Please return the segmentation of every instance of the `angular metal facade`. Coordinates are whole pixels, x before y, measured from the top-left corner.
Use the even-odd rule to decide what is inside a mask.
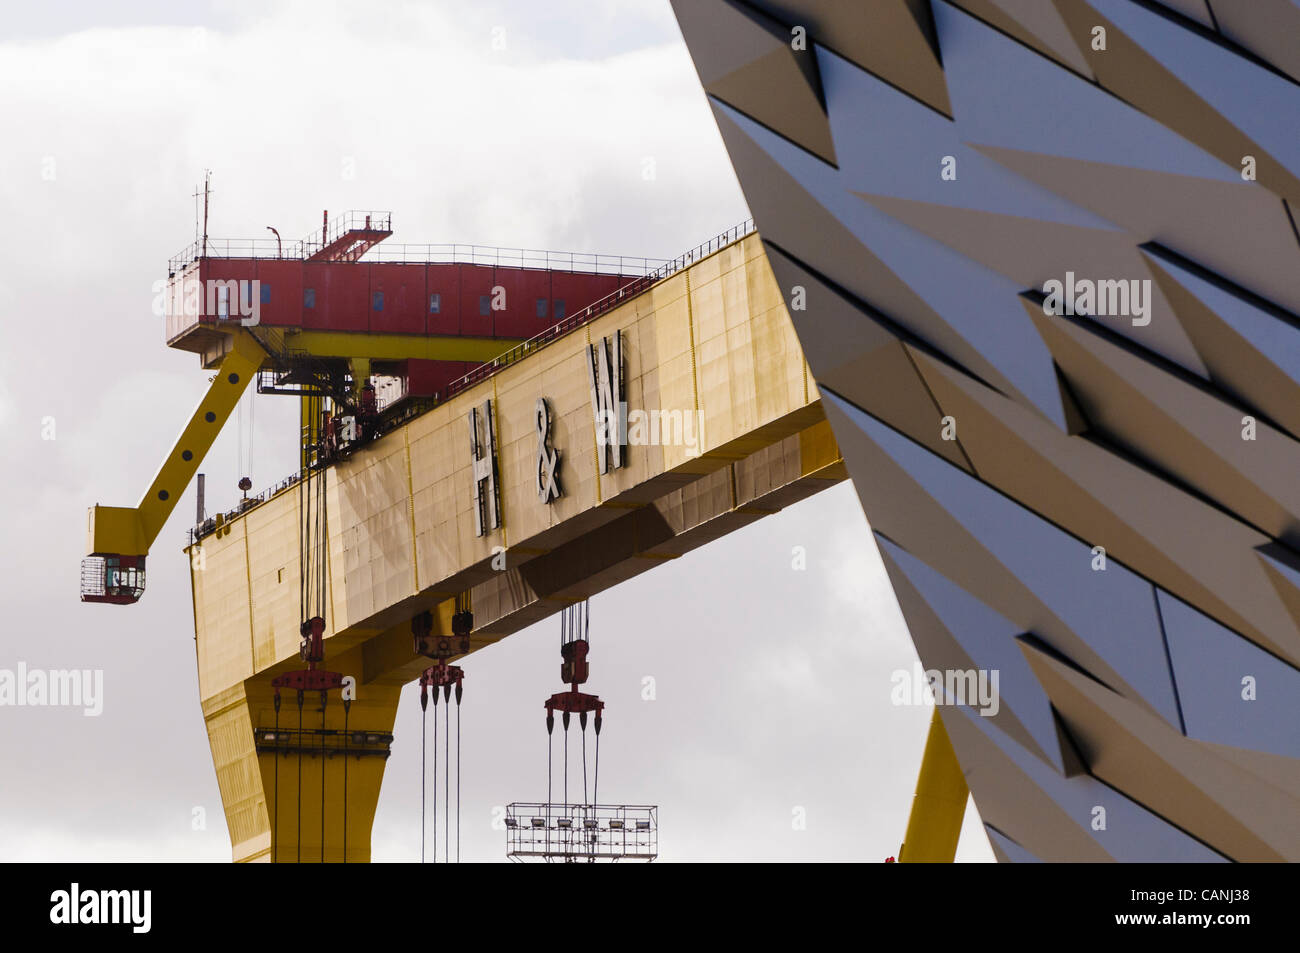
[[[984,717],[971,705],[944,707],[944,721],[997,855],[1004,861],[1300,861],[1300,167],[1300,4],[1291,0],[673,0],[676,13],[925,668],[999,672],[1000,710]]]

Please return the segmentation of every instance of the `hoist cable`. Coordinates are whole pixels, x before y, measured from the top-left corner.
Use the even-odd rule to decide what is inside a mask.
[[[548,727],[548,772],[547,795],[547,853],[549,857],[550,843],[551,806],[553,802],[552,791],[552,778],[553,772],[552,763],[553,741],[553,733]],[[549,709],[548,710],[548,719],[551,717]]]
[[[237,439],[237,470],[241,479],[244,474],[243,449],[243,402],[242,397],[235,408]]]
[[[569,733],[566,712],[564,728],[564,808],[565,814],[571,822],[571,813],[569,807],[568,790],[567,786],[568,780],[568,758],[567,754]],[[567,859],[567,849],[568,845],[566,842],[565,847],[565,853]]]
[[[451,706],[448,702],[447,709],[447,714],[443,716],[446,730],[442,732],[442,785],[443,789],[442,804],[442,826],[443,830],[442,849],[442,862],[447,863],[447,830],[451,815],[451,800],[447,796],[446,791],[447,785],[451,783],[451,772],[447,770],[451,757]],[[438,752],[435,748],[433,754],[434,759],[438,757]]]
[[[253,410],[255,405],[252,397],[253,391],[249,390],[241,398],[236,409],[237,433],[237,466],[240,478],[251,475],[254,423]]]
[[[275,727],[274,734],[276,747],[273,753],[275,759],[274,770],[274,815],[272,833],[271,863],[277,863],[278,833],[278,791],[279,757],[280,736],[279,729],[279,716],[280,706],[278,690],[274,705],[275,713]]]
[[[345,718],[344,723],[344,747],[343,778],[344,782],[343,791],[343,863],[347,864],[348,815],[347,811],[348,803],[348,759],[350,743],[350,737],[348,725],[350,712],[350,701],[345,698],[344,703]]]
[[[318,596],[320,605],[318,615],[324,620],[326,607],[328,576],[328,519],[327,498],[327,471],[322,470],[320,477],[320,497],[321,531],[319,539],[320,553],[320,577],[321,583]]]
[[[425,843],[427,827],[426,816],[426,807],[427,803],[426,788],[427,769],[426,764],[427,740],[427,707],[422,707],[421,734],[421,864],[425,863]]]
[[[320,814],[321,828],[321,863],[325,863],[325,818],[326,796],[326,714],[327,692],[321,691],[322,716],[321,739],[321,810]]]
[[[449,795],[450,761],[450,723],[451,707],[449,698],[443,698],[447,703],[445,707],[444,769],[444,861],[449,863],[450,841],[450,799]]]
[[[297,792],[297,862],[301,864],[301,853],[302,839],[301,834],[302,812],[302,770],[303,736],[302,728],[303,706],[303,690],[297,690],[297,702],[299,718],[298,737],[298,769]]]
[[[303,621],[309,618],[309,601],[311,577],[311,568],[309,564],[309,549],[312,499],[309,491],[310,475],[310,455],[307,447],[311,434],[313,406],[311,397],[303,397],[302,416],[306,423],[300,430],[300,464],[299,497],[300,535],[299,541],[300,569],[300,614]]]
[[[461,822],[461,746],[460,742],[461,736],[461,704],[458,697],[456,708],[457,746],[457,791],[456,808],[457,830],[456,847],[457,863],[460,862]]]
[[[440,694],[440,690],[436,684],[433,688],[433,694],[435,698],[435,738],[433,754],[435,779],[434,786],[435,821],[434,824],[435,828],[434,835],[435,846],[434,851],[434,863],[437,863],[436,838],[436,807],[438,803],[437,797],[438,791],[436,782],[438,754],[437,745],[437,741],[439,729],[439,712],[436,706],[436,697]]]
[[[583,842],[588,840],[586,821],[589,815],[589,811],[587,799],[587,775],[586,752],[586,728],[584,723],[581,727],[583,763],[583,810],[582,815],[584,823],[583,826]]]
[[[328,580],[328,519],[327,496],[327,471],[322,471],[320,478],[321,497],[320,502],[321,523],[320,546],[320,564],[321,584],[319,593],[320,609],[318,615],[323,619],[325,618]]]
[[[309,455],[308,466],[307,489],[309,501],[307,536],[307,569],[309,577],[307,596],[307,617],[314,615],[316,578],[315,553],[317,542],[315,534],[316,522],[318,518],[318,498],[314,494],[318,485],[311,468],[311,461]],[[313,400],[312,408],[314,412],[309,427],[309,437],[315,437],[319,416],[318,401]]]
[[[312,553],[315,563],[317,581],[315,610],[314,615],[324,619],[325,615],[326,586],[327,582],[327,524],[326,485],[327,471],[323,468],[316,476],[317,497],[316,518],[316,537]]]
[[[595,738],[595,761],[593,783],[593,805],[599,805],[598,794],[599,760],[599,750],[600,734],[596,731]]]
[[[318,586],[318,566],[317,553],[319,542],[318,538],[319,510],[319,474],[309,472],[309,482],[308,493],[311,498],[310,509],[310,521],[308,529],[308,564],[309,578],[307,616],[314,617],[317,598],[316,593]]]
[[[300,468],[298,485],[299,535],[300,601],[300,620],[306,620],[306,602],[305,589],[308,570],[306,566],[305,555],[305,534],[306,528],[305,505],[305,483],[306,471],[304,466]],[[304,453],[300,448],[300,463],[306,459]]]

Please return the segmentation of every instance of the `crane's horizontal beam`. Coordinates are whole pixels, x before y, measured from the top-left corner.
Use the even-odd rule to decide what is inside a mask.
[[[407,335],[371,333],[321,331],[290,331],[284,335],[285,346],[290,349],[304,351],[316,357],[397,361],[413,359],[486,363],[521,343],[520,339],[438,335]]]

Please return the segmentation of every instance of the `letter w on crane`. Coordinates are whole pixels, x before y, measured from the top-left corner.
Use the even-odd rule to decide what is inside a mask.
[[[596,444],[599,473],[607,473],[611,467],[620,468],[626,464],[626,403],[623,396],[623,366],[621,332],[615,333],[588,346],[588,368],[596,435]]]

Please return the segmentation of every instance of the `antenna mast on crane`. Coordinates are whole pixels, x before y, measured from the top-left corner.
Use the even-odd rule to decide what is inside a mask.
[[[208,248],[208,225],[211,188],[210,189],[211,170],[205,168],[202,190],[201,194],[197,187],[193,196],[195,200],[195,218],[196,230],[195,243],[200,249],[198,257],[206,257]],[[203,200],[201,219],[198,204],[200,194]],[[201,222],[201,240],[200,237],[200,220]]]

